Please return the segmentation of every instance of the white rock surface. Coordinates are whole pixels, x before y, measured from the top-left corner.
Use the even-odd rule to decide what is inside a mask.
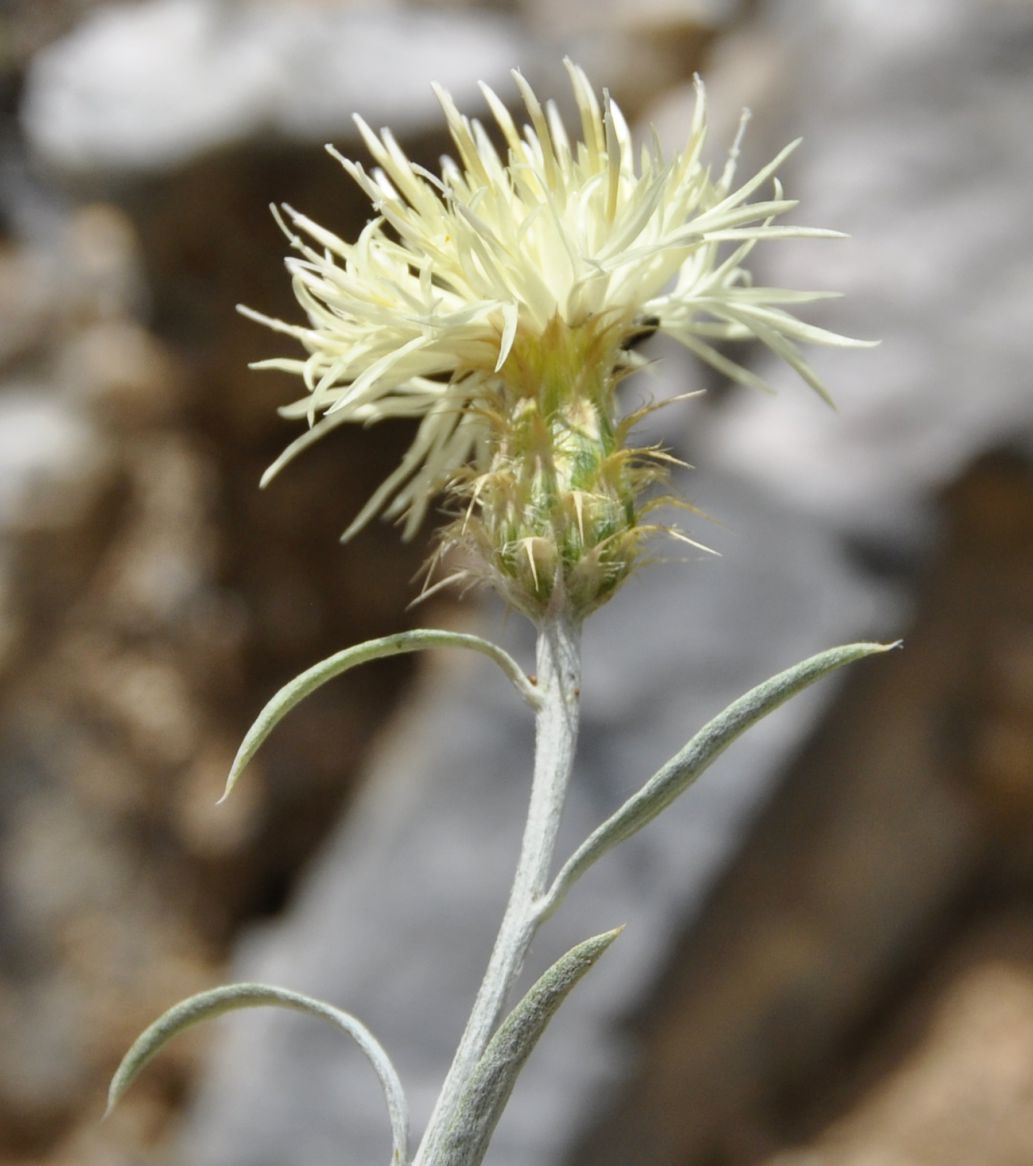
[[[398,3],[309,3],[304,0],[146,0],[138,5],[108,5],[87,16],[70,34],[33,58],[21,113],[26,133],[35,151],[54,168],[80,175],[143,173],[182,163],[202,153],[253,138],[273,137],[317,141],[351,131],[350,114],[358,110],[374,125],[390,123],[400,135],[439,120],[429,82],[440,81],[461,102],[478,104],[477,77],[496,83],[528,54],[513,24],[500,15],[475,9],[413,9]]]
[[[9,388],[0,397],[0,532],[7,533],[13,529],[39,531],[74,527],[83,510],[94,503],[97,491],[109,482],[110,458],[94,427],[70,409],[66,402],[38,385]]]
[[[1029,229],[1033,139],[1026,129],[1033,93],[1029,48],[1033,34],[1033,6],[1008,0],[974,6],[963,0],[924,0],[892,10],[868,0],[808,4],[806,20],[793,0],[768,3],[763,21],[721,55],[714,88],[729,94],[743,87],[759,41],[783,60],[774,91],[760,95],[754,124],[769,146],[802,134],[804,141],[787,174],[787,193],[802,200],[796,221],[842,229],[850,240],[769,248],[762,258],[764,278],[779,286],[839,289],[849,297],[810,316],[816,321],[883,343],[873,352],[834,350],[815,353],[815,363],[838,398],[838,414],[817,407],[791,374],[764,356],[762,372],[787,389],[775,399],[740,393],[693,445],[714,450],[716,459],[825,524],[880,540],[917,531],[938,492],[984,450],[1001,445],[1033,451],[1033,335],[1028,324],[1033,294],[1033,234]]]

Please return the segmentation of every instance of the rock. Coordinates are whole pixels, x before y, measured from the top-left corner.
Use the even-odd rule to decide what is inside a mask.
[[[82,525],[104,491],[109,487],[113,470],[111,458],[97,432],[84,417],[76,417],[64,403],[47,394],[43,386],[10,386],[0,399],[0,528],[7,534],[35,532],[66,532],[71,528]]]
[[[693,73],[701,69],[713,44],[734,24],[742,6],[738,0],[576,0],[568,0],[559,8],[548,0],[523,0],[522,8],[529,26],[551,54],[567,53],[580,63],[597,85],[605,85],[615,96],[628,121],[636,121],[673,87],[691,81]]]
[[[0,983],[0,1156],[46,1157],[85,1110],[94,1121],[100,1083],[127,1038],[156,1008],[150,993],[200,986],[210,958],[162,885],[170,865],[145,859],[136,836],[162,786],[193,746],[197,718],[166,645],[183,607],[168,603],[170,584],[185,557],[167,528],[147,567],[162,574],[164,604],[148,603],[145,627],[128,628],[140,586],[116,591],[107,584],[112,555],[140,512],[141,482],[159,477],[158,436],[179,398],[173,361],[133,317],[140,286],[134,231],[115,208],[90,206],[62,221],[43,239],[11,248],[0,265],[19,306],[5,318],[0,368],[0,601],[5,619],[0,654],[4,701],[0,730],[1,929],[5,937]],[[168,1063],[164,1087],[151,1083],[155,1108],[166,1110],[190,1064],[186,1048]],[[179,475],[179,500],[200,509]]]
[[[1029,1038],[1033,1028],[1033,951],[1030,946],[1031,920],[1028,913],[1012,909],[971,928],[941,954],[939,967],[897,1005],[885,1035],[858,1068],[840,1100],[840,1110],[849,1097],[849,1108],[811,1140],[779,1153],[767,1166],[809,1166],[830,1161],[839,1166],[862,1166],[875,1160],[908,1166],[964,1166],[976,1162],[990,1166],[1021,1166],[1033,1157],[1033,1078],[1030,1073]]]
[[[809,8],[805,19],[792,2],[766,5],[752,36],[727,43],[714,82],[728,96],[753,84],[759,38],[782,67],[768,70],[768,94],[748,94],[758,107],[751,129],[751,157],[762,158],[797,133],[805,139],[786,174],[788,195],[802,199],[795,220],[845,230],[850,240],[768,248],[761,276],[779,286],[841,289],[848,299],[811,314],[814,320],[882,343],[864,356],[836,349],[816,354],[815,364],[833,387],[842,414],[821,409],[795,387],[793,374],[762,354],[761,366],[789,389],[774,400],[741,393],[713,416],[713,428],[699,438],[715,446],[721,463],[742,468],[763,489],[773,488],[817,521],[852,530],[859,539],[875,542],[929,536],[929,502],[985,450],[996,447],[1033,448],[1033,409],[1025,380],[1030,348],[1023,335],[1022,306],[1033,294],[1033,241],[1013,228],[1025,212],[1023,192],[1033,173],[1033,145],[1022,129],[1032,89],[1021,49],[1033,33],[1029,6],[1004,2],[977,10],[961,1],[917,3],[895,17],[860,1]]]
[[[370,5],[249,0],[214,5],[204,0],[148,0],[137,5],[109,5],[89,15],[68,35],[35,57],[29,70],[22,112],[27,137],[42,159],[62,171],[87,177],[154,172],[243,141],[303,140],[314,144],[343,132],[351,137],[350,114],[358,110],[374,125],[389,123],[401,137],[439,117],[429,83],[437,79],[461,102],[478,101],[471,61],[477,61],[476,75],[494,82],[526,54],[520,31],[502,15],[473,9],[414,9],[395,3]]]

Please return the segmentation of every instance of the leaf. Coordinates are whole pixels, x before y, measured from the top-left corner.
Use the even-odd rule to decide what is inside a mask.
[[[381,1082],[387,1104],[392,1131],[393,1145],[392,1166],[401,1166],[408,1162],[408,1112],[403,1090],[393,1065],[383,1048],[364,1025],[353,1016],[326,1003],[291,991],[257,983],[238,983],[206,991],[179,1002],[148,1027],[137,1039],[124,1057],[111,1082],[105,1117],[109,1114],[142,1069],[172,1038],[193,1025],[236,1009],[268,1005],[278,1006],[314,1015],[335,1024],[353,1038],[371,1063]]]
[[[858,643],[824,651],[780,673],[757,686],[735,701],[708,723],[635,794],[589,836],[561,869],[541,903],[540,918],[544,919],[553,913],[572,884],[609,849],[642,829],[698,778],[705,770],[738,736],[793,696],[840,666],[895,648],[897,644]]]
[[[435,1159],[435,1166],[479,1166],[487,1150],[489,1142],[522,1068],[550,1020],[573,987],[588,972],[623,929],[618,928],[582,942],[566,953],[536,982],[503,1022],[485,1049],[458,1104]]]
[[[371,640],[337,653],[306,670],[282,687],[264,707],[245,736],[231,766],[225,790],[220,802],[228,797],[243,771],[280,720],[306,697],[324,684],[361,664],[377,659],[440,647],[461,647],[486,655],[500,666],[524,700],[534,709],[540,702],[537,691],[515,660],[499,647],[475,635],[430,629],[418,629]]]

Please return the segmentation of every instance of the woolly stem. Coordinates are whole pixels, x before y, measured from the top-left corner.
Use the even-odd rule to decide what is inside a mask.
[[[459,1147],[458,1154],[449,1153],[447,1162],[441,1158],[441,1146],[463,1092],[499,1023],[541,919],[541,905],[547,890],[557,834],[573,762],[579,721],[580,673],[580,627],[565,613],[547,615],[540,621],[537,646],[538,690],[541,701],[537,716],[535,761],[529,809],[518,863],[510,896],[482,984],[414,1162],[414,1166],[477,1166]]]

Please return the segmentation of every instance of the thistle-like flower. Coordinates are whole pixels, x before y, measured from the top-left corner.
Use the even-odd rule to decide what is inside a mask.
[[[828,396],[796,344],[851,345],[861,343],[801,322],[785,307],[834,295],[754,286],[743,263],[758,241],[789,237],[837,236],[837,232],[774,224],[797,204],[784,198],[775,174],[795,142],[741,186],[734,183],[739,137],[716,179],[701,161],[707,123],[701,82],[686,148],[667,159],[655,137],[636,154],[624,117],[606,92],[599,100],[580,67],[566,61],[580,117],[580,140],[571,140],[554,104],[542,105],[520,73],[513,73],[531,123],[520,130],[495,92],[481,86],[504,146],[501,154],[481,124],[461,114],[445,91],[437,91],[457,153],[435,176],[408,159],[387,129],[377,135],[358,117],[356,123],[377,166],[372,172],[329,149],[370,199],[376,213],[354,242],[346,242],[288,206],[275,212],[297,255],[286,261],[309,326],[292,325],[243,308],[247,315],[302,342],[307,358],[265,360],[255,366],[300,374],[308,393],[280,411],[309,425],[266,472],[265,482],[297,453],[338,425],[409,416],[420,423],[409,451],[344,533],[346,539],[378,512],[405,517],[406,538],[416,530],[433,498],[444,489],[458,499],[457,515],[442,537],[474,550],[472,571],[486,574],[512,604],[535,618],[557,602],[579,617],[606,599],[631,570],[647,525],[643,492],[664,473],[664,455],[626,445],[631,420],[618,418],[617,383],[643,361],[631,344],[641,332],[664,331],[734,381],[763,386],[762,380],[715,345],[757,338],[787,362],[818,394]],[[770,181],[769,196],[749,201]]]

